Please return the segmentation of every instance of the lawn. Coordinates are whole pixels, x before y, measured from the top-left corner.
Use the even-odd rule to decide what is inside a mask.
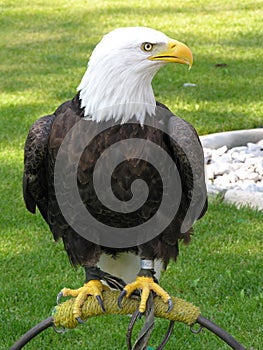
[[[262,1],[190,0],[180,1],[131,1],[31,0],[5,0],[1,2],[0,99],[1,130],[0,134],[1,180],[1,234],[0,255],[1,263],[0,300],[1,310],[0,349],[6,349],[27,330],[51,314],[58,291],[64,286],[79,287],[84,277],[82,271],[71,268],[61,243],[55,244],[49,231],[38,213],[35,217],[27,213],[22,200],[21,183],[23,168],[23,146],[30,125],[39,117],[52,112],[60,104],[74,95],[78,84],[85,70],[90,53],[103,34],[116,27],[140,25],[152,27],[188,44],[194,54],[194,65],[190,72],[184,66],[168,65],[157,74],[153,82],[156,98],[167,105],[179,116],[191,122],[201,134],[228,130],[263,127],[262,85],[262,70]],[[210,201],[208,214],[197,224],[191,245],[182,248],[177,264],[170,264],[161,281],[162,286],[171,293],[192,302],[201,308],[202,314],[220,325],[233,335],[248,349],[258,350],[262,349],[263,313],[263,293],[262,272],[263,268],[262,213],[245,208],[239,210],[223,203],[217,198]],[[87,324],[59,336],[49,329],[27,345],[25,349],[125,349],[125,336],[128,318],[107,316],[97,319],[89,320]],[[178,324],[166,349],[230,349],[207,331],[194,336],[185,325]],[[168,324],[158,320],[152,346],[157,344]],[[183,88],[185,82],[195,83],[195,87]]]

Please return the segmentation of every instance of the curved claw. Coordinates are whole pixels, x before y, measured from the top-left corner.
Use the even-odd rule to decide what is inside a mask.
[[[96,298],[101,308],[104,313],[106,312],[104,304],[101,297],[99,296],[101,295],[97,295]]]
[[[60,291],[57,296],[56,301],[58,306],[60,304],[60,300],[62,296],[63,298],[63,293],[64,292]]]
[[[172,299],[168,299],[168,308],[166,312],[168,313],[172,310],[173,306]]]
[[[79,324],[82,324],[87,323],[80,318],[82,317],[76,317],[76,321],[77,320]]]
[[[122,308],[122,301],[125,296],[126,296],[127,292],[126,290],[122,290],[118,298],[118,307],[121,308]]]

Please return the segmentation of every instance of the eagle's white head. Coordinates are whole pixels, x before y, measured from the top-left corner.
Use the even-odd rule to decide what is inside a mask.
[[[142,125],[146,115],[153,115],[155,112],[156,103],[151,83],[153,78],[156,73],[165,63],[170,62],[185,64],[191,67],[193,60],[192,54],[187,46],[175,40],[171,39],[161,32],[149,28],[141,27],[128,27],[116,29],[104,36],[94,50],[89,60],[87,69],[78,88],[80,93],[81,105],[85,110],[85,116],[97,122],[112,119],[124,124],[134,116]]]

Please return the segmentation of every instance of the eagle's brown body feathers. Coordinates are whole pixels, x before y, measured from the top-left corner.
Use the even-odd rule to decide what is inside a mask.
[[[190,154],[190,163],[195,162],[195,169],[201,173],[197,184],[200,188],[200,196],[199,200],[205,202],[203,209],[195,219],[202,217],[207,209],[205,182],[204,177],[204,166],[199,152],[195,153],[200,144],[197,134],[190,124],[176,117],[164,106],[157,103],[161,112],[157,112],[155,118],[157,122],[166,123],[169,129],[169,133],[178,134],[178,138],[187,137],[188,158],[182,149],[166,134],[157,129],[135,123],[124,124],[115,126],[98,135],[90,145],[86,147],[80,159],[78,167],[78,186],[80,195],[88,210],[98,220],[113,227],[126,227],[137,226],[151,218],[158,209],[162,196],[162,180],[156,169],[144,160],[140,160],[141,148],[127,149],[126,157],[127,161],[117,167],[113,173],[111,182],[113,191],[117,198],[123,201],[131,199],[131,183],[137,178],[145,180],[149,187],[149,195],[145,204],[139,209],[132,213],[126,214],[118,213],[103,206],[98,199],[94,190],[92,175],[96,163],[103,151],[116,142],[124,139],[137,138],[150,140],[164,149],[171,157],[176,164],[181,178],[182,186],[182,196],[178,210],[169,226],[157,237],[141,245],[128,248],[118,249],[103,247],[90,242],[75,232],[66,221],[60,210],[56,197],[54,186],[54,168],[57,154],[60,146],[68,132],[84,116],[78,94],[73,100],[65,103],[58,108],[54,114],[40,119],[31,127],[25,146],[25,164],[23,185],[25,202],[29,211],[34,213],[37,206],[50,228],[56,240],[62,238],[70,260],[75,265],[91,266],[96,264],[102,251],[115,256],[119,251],[131,251],[143,257],[151,259],[162,259],[166,266],[170,258],[175,260],[178,254],[178,239],[189,241],[191,229],[183,234],[180,230],[191,200],[193,177],[188,159]],[[77,127],[72,137],[78,137]],[[170,169],[167,169],[167,176],[170,176]],[[90,120],[86,123],[95,123]],[[69,172],[70,168],[64,171]]]

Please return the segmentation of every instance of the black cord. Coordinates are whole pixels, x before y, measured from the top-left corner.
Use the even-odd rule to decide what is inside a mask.
[[[227,343],[232,349],[237,350],[247,350],[239,343],[229,334],[214,323],[201,315],[199,315],[196,322],[201,325],[201,326],[206,328],[215,334]]]
[[[17,341],[13,344],[9,350],[20,350],[25,345],[33,338],[49,327],[53,325],[54,318],[51,316],[41,322],[35,326],[26,333]]]

